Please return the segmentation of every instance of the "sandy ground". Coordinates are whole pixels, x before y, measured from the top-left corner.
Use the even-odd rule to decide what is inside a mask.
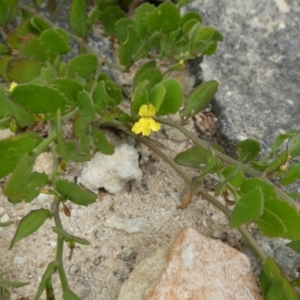
[[[184,210],[177,209],[186,188],[185,184],[170,167],[160,160],[152,162],[150,158],[151,152],[144,145],[136,145],[141,156],[140,165],[144,175],[142,179],[129,183],[124,191],[115,195],[100,193],[96,203],[87,207],[80,207],[68,202],[71,213],[70,219],[62,214],[64,229],[75,235],[89,240],[91,244],[87,246],[77,245],[74,251],[72,259],[68,260],[69,250],[65,247],[64,258],[64,263],[71,287],[84,299],[115,300],[123,283],[130,275],[135,266],[151,252],[169,242],[180,229],[186,226],[192,226],[198,229],[204,235],[225,241],[234,246],[239,238],[238,233],[229,229],[225,216],[210,205],[204,200],[194,195],[192,203]],[[1,194],[0,203],[0,218],[6,213],[14,223],[9,227],[0,229],[0,264],[4,277],[10,280],[27,281],[32,282],[28,286],[12,290],[11,299],[32,299],[37,288],[42,275],[48,263],[54,259],[55,255],[56,235],[52,232],[53,220],[48,220],[36,233],[21,241],[10,251],[8,249],[19,220],[32,209],[36,209],[49,206],[51,202],[48,196],[43,196],[29,204],[22,203],[14,207]],[[103,226],[104,222],[113,215],[133,219],[142,218],[144,223],[143,232],[130,234],[122,230]],[[177,143],[162,137],[159,142],[176,151],[181,151],[192,146],[189,141]],[[65,177],[73,181],[81,172],[83,164],[70,164]],[[53,278],[57,299],[62,299],[57,273]],[[188,170],[190,177],[197,175]],[[175,154],[169,152],[170,156]]]

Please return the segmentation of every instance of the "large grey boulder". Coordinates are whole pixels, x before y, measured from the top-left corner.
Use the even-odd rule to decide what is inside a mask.
[[[202,15],[204,25],[213,26],[221,31],[224,36],[224,42],[220,43],[216,54],[210,57],[205,57],[202,66],[204,80],[216,79],[220,84],[213,107],[215,113],[218,117],[221,127],[220,132],[223,142],[227,147],[226,151],[231,154],[230,145],[224,143],[224,139],[229,139],[232,143],[247,138],[253,138],[260,141],[264,150],[269,148],[273,140],[280,132],[300,128],[299,118],[300,106],[300,39],[299,35],[300,25],[300,2],[295,0],[291,1],[281,0],[267,0],[263,1],[255,0],[234,1],[214,0],[198,0],[188,5],[186,9],[196,11]]]

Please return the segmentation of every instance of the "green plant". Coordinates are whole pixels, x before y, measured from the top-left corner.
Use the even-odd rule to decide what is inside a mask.
[[[191,0],[181,0],[174,4],[166,1],[157,7],[145,2],[134,11],[134,18],[127,18],[124,11],[130,6],[130,1],[111,1],[97,0],[88,2],[91,9],[88,15],[86,0],[73,0],[69,14],[70,27],[74,33],[65,32],[62,28],[55,28],[51,22],[63,6],[64,0],[58,6],[56,1],[47,1],[50,20],[36,13],[43,1],[32,1],[33,7],[20,4],[16,1],[5,0],[0,2],[0,20],[4,41],[0,46],[0,73],[5,83],[0,89],[0,128],[9,128],[17,135],[0,141],[0,179],[9,175],[3,192],[11,203],[30,202],[41,193],[53,194],[54,198],[50,209],[39,208],[22,217],[10,247],[39,229],[47,218],[52,218],[55,224],[52,229],[57,235],[56,259],[49,263],[34,299],[39,299],[45,290],[49,300],[54,298],[51,278],[54,273],[58,272],[62,287],[64,299],[80,299],[70,288],[64,269],[62,257],[64,241],[72,248],[76,243],[88,245],[88,241],[70,234],[64,230],[60,218],[59,206],[63,207],[68,216],[66,201],[85,206],[96,201],[96,195],[62,178],[61,171],[68,161],[82,162],[90,160],[97,151],[109,155],[114,152],[114,148],[105,137],[102,127],[115,127],[148,146],[176,171],[190,188],[191,193],[186,197],[180,208],[184,209],[189,203],[192,194],[199,193],[228,216],[230,226],[238,228],[257,256],[262,265],[261,285],[266,299],[299,299],[293,287],[299,285],[299,277],[292,281],[282,272],[274,260],[266,256],[244,225],[253,221],[265,236],[290,239],[289,247],[300,253],[299,206],[294,200],[298,195],[283,192],[282,187],[295,182],[300,176],[300,165],[290,162],[293,158],[300,155],[300,131],[291,131],[276,138],[269,155],[265,159],[257,160],[260,150],[259,144],[252,139],[238,143],[239,160],[230,158],[213,145],[209,145],[188,132],[182,125],[161,117],[166,115],[179,113],[183,121],[194,116],[206,107],[217,91],[218,83],[212,80],[199,85],[184,99],[182,85],[176,80],[168,77],[172,70],[183,70],[183,61],[201,55],[212,55],[223,38],[219,31],[211,27],[203,27],[199,13],[190,12],[181,17],[179,8]],[[152,130],[158,131],[161,124],[173,126],[191,139],[196,145],[188,150],[177,154],[174,160],[169,158],[147,137]],[[119,64],[110,62],[95,54],[86,42],[92,26],[100,19],[107,34],[116,38],[119,42],[118,56]],[[131,102],[130,115],[119,108],[124,92],[102,69],[103,64],[125,73],[140,59],[146,59],[134,76],[132,94],[127,96]],[[215,196],[222,194],[225,198],[229,195],[236,204],[232,212],[200,186],[206,174],[216,174],[220,182],[215,191]],[[40,154],[48,149],[52,151],[54,158],[52,176],[32,171],[35,160]],[[12,282],[0,278],[0,299],[4,299],[8,287],[19,287],[27,283]],[[195,180],[191,180],[178,165],[200,168],[200,176]],[[66,121],[73,123],[74,140],[66,140],[61,130]],[[71,51],[69,38],[78,42],[79,54],[68,61],[64,56]],[[44,139],[31,129],[38,123],[47,124],[48,132]],[[171,62],[166,70],[162,71],[157,65],[158,59]],[[16,28],[11,27],[18,14],[20,22]],[[274,177],[279,179],[281,184],[275,185],[269,180]]]

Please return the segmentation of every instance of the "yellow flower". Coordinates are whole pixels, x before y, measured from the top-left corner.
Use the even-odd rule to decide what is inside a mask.
[[[151,117],[155,115],[156,111],[155,107],[151,104],[149,105],[143,105],[140,107],[139,114],[141,117],[139,121],[135,123],[131,130],[137,134],[142,133],[144,137],[145,136],[149,136],[151,132],[151,130],[157,132],[161,128],[160,124],[153,120]]]
[[[17,85],[18,84],[14,82],[13,81],[8,89],[6,88],[5,88],[7,91],[12,92]]]

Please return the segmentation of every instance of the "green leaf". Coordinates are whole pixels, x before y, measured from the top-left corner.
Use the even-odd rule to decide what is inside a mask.
[[[149,97],[149,103],[150,103],[155,107],[156,111],[160,111],[160,107],[164,99],[166,94],[166,90],[163,84],[161,83],[159,83],[154,86],[150,92]]]
[[[205,176],[205,175],[209,173],[213,173],[219,170],[221,167],[219,159],[216,157],[210,157],[206,162],[206,163],[199,176],[200,178]]]
[[[19,203],[26,197],[26,191],[29,177],[33,167],[35,159],[31,156],[29,154],[25,153],[20,159],[18,163],[13,171],[11,176],[4,190],[4,194],[8,197],[9,201],[14,204]]]
[[[300,254],[300,240],[295,240],[297,241],[292,241],[286,244],[286,246],[290,247],[292,249],[298,253]]]
[[[297,157],[295,156],[300,156],[300,132],[291,137],[288,142],[288,146],[289,154],[291,157],[292,158]]]
[[[83,90],[84,91],[79,92],[77,100],[78,104],[78,107],[81,114],[86,120],[91,122],[92,121],[95,119],[96,115],[92,99],[90,95],[87,91]]]
[[[53,61],[54,59],[54,54],[49,51],[46,46],[43,45],[40,40],[37,36],[34,36],[29,39],[24,44],[20,45],[19,52],[20,52],[20,56],[26,57],[32,59],[41,63],[45,62],[48,60]]]
[[[114,106],[119,105],[121,101],[123,96],[121,91],[117,85],[111,81],[100,81],[96,87],[95,87],[92,98],[96,109],[97,113],[101,115],[108,105],[109,106]]]
[[[18,1],[16,0],[1,0],[0,3],[0,24],[1,28],[4,24],[7,24],[11,22],[15,19],[18,9]]]
[[[10,281],[2,279],[0,279],[0,287],[13,288],[17,288],[25,286],[30,284],[30,282],[22,282]]]
[[[178,0],[178,5],[180,9],[181,7],[194,1],[195,0]]]
[[[86,78],[97,70],[98,66],[98,60],[96,56],[92,54],[81,54],[70,60],[68,66],[69,66],[70,76],[75,77],[77,73],[80,77]]]
[[[288,203],[280,199],[272,199],[265,200],[264,209],[264,214],[260,218],[256,220],[256,222],[263,234],[270,237],[280,237],[288,239],[295,240],[300,239],[300,233],[299,229],[300,225],[300,215],[298,211]],[[284,228],[284,232],[279,234],[275,231],[276,227],[275,221],[273,225],[273,223],[267,224],[269,218],[265,216],[265,213],[274,216],[283,224]]]
[[[127,69],[133,64],[136,59],[135,55],[139,49],[141,45],[141,41],[136,32],[133,26],[129,26],[128,29],[128,35],[126,41],[120,45],[119,52],[119,58],[120,64],[124,65]]]
[[[48,181],[48,176],[44,173],[32,172],[29,176],[27,182],[27,186],[26,193],[25,202],[30,202],[40,194],[40,191],[38,191],[42,188],[44,188]]]
[[[166,94],[158,112],[155,115],[160,116],[168,114],[175,114],[179,109],[182,103],[183,97],[183,92],[181,84],[176,80],[174,79],[168,79],[162,82],[166,91]]]
[[[63,286],[63,300],[81,300],[81,298],[75,293],[69,289],[65,290]]]
[[[295,163],[290,166],[284,175],[280,183],[283,185],[288,185],[294,182],[300,178],[300,166],[299,162],[298,164]]]
[[[131,112],[133,117],[137,117],[139,112],[140,107],[144,104],[148,104],[149,100],[149,93],[147,88],[148,86],[148,80],[145,80],[145,81],[139,84],[134,91],[132,98],[131,107]]]
[[[265,300],[297,300],[297,297],[285,274],[272,258],[268,257],[265,261],[263,265],[260,277],[260,281]]]
[[[64,95],[67,100],[68,104],[75,104],[78,96],[81,91],[83,91],[83,86],[77,82],[77,81],[67,77],[63,78],[56,78],[51,81],[51,86],[58,90]]]
[[[41,68],[40,64],[36,61],[28,58],[14,58],[9,61],[7,67],[7,75],[10,81],[14,81],[18,83],[26,83],[31,81],[40,74]]]
[[[181,165],[183,165],[189,167],[198,167],[202,164],[205,164],[208,158],[208,152],[204,149],[203,148],[198,146],[195,146],[191,148],[180,153],[178,153],[174,159],[175,162]]]
[[[51,215],[50,211],[47,209],[40,209],[38,210],[34,210],[30,211],[27,215],[22,218],[17,229],[10,246],[10,249],[18,242],[28,236],[35,232],[42,226],[46,219],[50,217]]]
[[[292,136],[292,133],[283,133],[285,134],[281,134],[276,137],[272,145],[271,152],[271,154],[275,154],[276,152],[284,142]]]
[[[241,186],[245,179],[245,176],[242,170],[235,166],[228,166],[222,173],[222,174],[227,182],[228,181],[229,184],[236,188],[238,188]]]
[[[61,77],[65,77],[68,76],[68,66],[66,62],[64,61],[60,61],[58,65],[57,71],[59,76]]]
[[[237,202],[232,212],[229,222],[229,226],[232,228],[236,227],[254,220],[263,214],[264,201],[263,196],[261,189],[257,187],[241,197]]]
[[[12,56],[7,55],[3,55],[1,56],[0,57],[0,76],[2,76],[4,81],[9,81],[9,79],[7,73],[7,69],[8,63],[12,57]]]
[[[211,27],[201,27],[200,23],[196,23],[193,27],[189,33],[190,40],[189,45],[189,52],[192,54],[197,53],[201,53],[205,52],[208,48],[210,44],[209,43],[213,37],[215,32],[215,29]]]
[[[75,136],[79,139],[80,143],[80,147],[79,148],[80,152],[84,154],[89,155],[90,149],[89,127],[89,124],[87,120],[82,116],[80,112],[77,112],[73,120],[73,129]]]
[[[0,179],[12,172],[17,165],[19,161],[24,154],[29,152],[33,150],[36,146],[39,140],[38,136],[32,133],[24,133],[15,137],[11,137],[4,139],[0,141],[0,166],[1,164],[0,173]]]
[[[115,26],[118,20],[125,18],[125,13],[117,6],[111,6],[107,8],[101,13],[101,14],[100,18],[101,20],[106,33],[111,36],[117,36]]]
[[[92,203],[96,202],[96,195],[75,184],[66,180],[60,179],[56,182],[56,189],[60,194],[68,199],[72,202],[76,204],[86,206]]]
[[[66,156],[67,160],[70,160],[76,162],[83,162],[90,161],[92,158],[92,156],[90,155],[79,153],[77,145],[75,142],[64,142],[65,152],[66,150]]]
[[[277,195],[274,189],[274,187],[265,181],[259,178],[251,178],[244,181],[240,189],[241,196],[242,195],[249,193],[248,192],[257,187],[260,187],[263,194],[265,200],[271,198],[277,198]]]
[[[135,11],[135,25],[136,31],[138,35],[140,38],[144,38],[148,36],[149,31],[149,27],[147,22],[146,21],[147,18],[149,14],[150,13],[155,10],[155,6],[147,2],[139,6]]]
[[[45,31],[43,31],[39,38],[42,44],[50,50],[57,55],[61,55],[69,53],[71,50],[69,43],[68,36],[61,32],[64,30],[60,29],[49,29]]]
[[[156,9],[149,13],[147,18],[146,21],[147,24],[152,30],[162,32],[166,32],[177,29],[180,26],[181,22],[181,18],[179,9],[172,3],[170,2],[164,2],[163,4],[159,5]]]
[[[9,49],[5,44],[1,43],[0,44],[0,55],[7,54],[10,52]]]
[[[143,82],[143,81],[148,80],[148,89],[150,90],[154,85],[158,83],[163,79],[163,75],[160,70],[156,67],[156,62],[153,60],[150,61],[142,65],[136,73],[133,79],[133,89],[135,89],[137,85]]]
[[[239,154],[239,161],[247,162],[255,159],[258,155],[260,151],[260,144],[255,140],[249,139],[247,139],[238,143],[237,142],[236,148]]]
[[[212,99],[217,91],[218,87],[218,83],[215,81],[209,81],[200,85],[191,92],[188,97],[184,108],[181,113],[181,117],[185,118],[191,116],[193,116],[206,108],[206,107]]]
[[[79,244],[85,245],[89,245],[91,243],[87,240],[82,238],[80,238],[70,234],[62,229],[58,227],[52,227],[53,233],[54,231],[57,235],[65,240],[69,241],[70,240],[75,242]]]
[[[58,153],[61,157],[62,159],[67,161],[68,160],[67,149],[66,151],[66,146],[63,135],[62,127],[62,123],[61,114],[59,110],[57,110],[56,115],[55,113],[54,120],[55,130],[57,138],[56,139],[57,145],[57,149],[56,149]]]
[[[33,84],[27,84],[25,85],[20,85],[16,86],[11,95],[14,100],[23,107],[27,110],[34,114],[49,113],[54,115],[59,108],[63,114],[66,108],[66,98],[57,90],[53,88],[48,86],[44,86]]]
[[[280,175],[283,171],[281,169],[282,165],[284,168],[287,162],[289,157],[288,152],[286,149],[285,151],[278,155],[276,159],[271,163],[270,162],[269,166],[265,169],[264,174],[269,174],[274,172],[278,172]]]
[[[37,30],[40,32],[42,32],[46,30],[51,28],[51,24],[47,22],[43,19],[35,15],[30,19],[30,24]]]
[[[112,155],[114,152],[114,146],[110,144],[105,135],[100,129],[96,128],[94,128],[93,133],[93,140],[97,150],[106,155]]]
[[[70,21],[70,26],[73,32],[80,37],[85,37],[87,34],[88,30],[87,26],[88,24],[88,20],[86,10],[86,1],[84,0],[73,0],[70,9],[69,17]]]
[[[48,83],[46,84],[50,84],[53,79],[57,77],[57,73],[53,66],[48,62],[46,62],[45,65],[45,67],[42,67],[40,75],[40,78],[45,80]]]
[[[37,291],[33,300],[39,300],[44,290],[45,290],[47,281],[51,278],[54,273],[56,269],[56,265],[55,261],[53,261],[49,263],[43,275]]]
[[[182,16],[182,23],[180,24],[184,25],[187,22],[191,20],[196,20],[196,21],[201,23],[202,22],[202,18],[201,17],[198,13],[194,12],[190,12],[186,13],[186,14]]]
[[[128,34],[128,27],[130,26],[134,26],[134,22],[132,19],[126,18],[122,18],[116,22],[115,29],[115,34],[120,43],[124,43],[126,41]]]

